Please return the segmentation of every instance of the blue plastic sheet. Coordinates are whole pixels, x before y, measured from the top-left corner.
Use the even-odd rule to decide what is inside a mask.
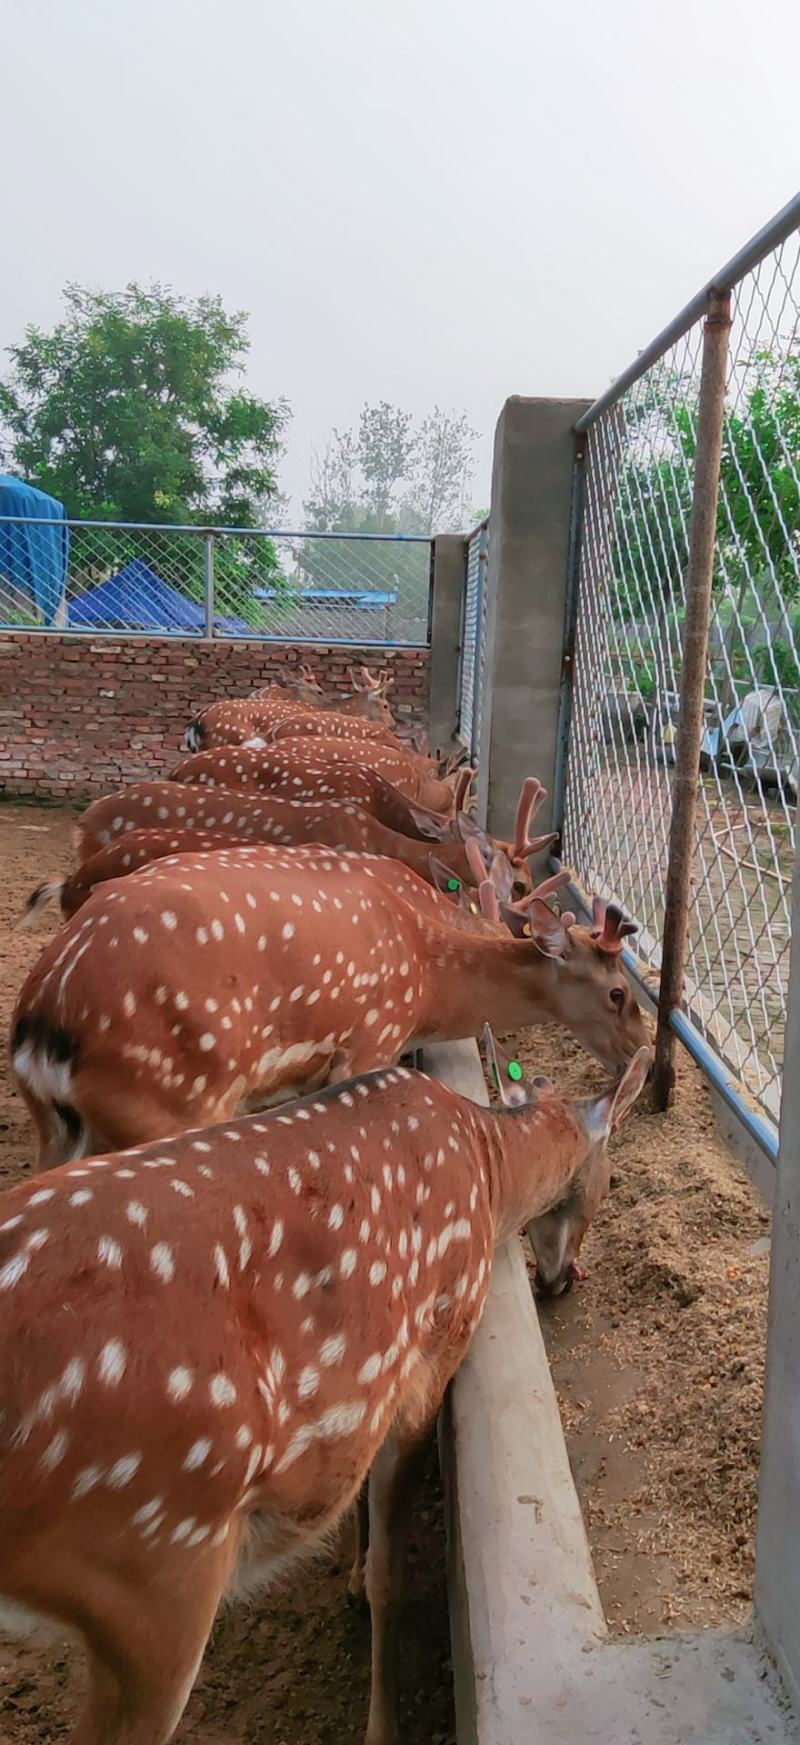
[[[15,517],[13,521],[0,519],[0,599],[5,596],[4,579],[14,595],[27,602],[35,609],[39,622],[50,628],[60,615],[65,596],[69,550],[69,533],[64,506],[54,498],[10,475],[0,474],[0,517]]]

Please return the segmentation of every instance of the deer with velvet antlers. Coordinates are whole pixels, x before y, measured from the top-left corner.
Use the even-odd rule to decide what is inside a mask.
[[[453,805],[453,788],[448,777],[440,777],[412,751],[375,742],[325,737],[312,738],[292,737],[261,749],[241,746],[196,753],[180,760],[170,776],[176,782],[226,788],[307,793],[311,797],[349,797],[349,773],[353,767],[372,770],[426,809],[449,813]]]
[[[470,1345],[489,1287],[494,1247],[532,1220],[545,1281],[555,1290],[569,1282],[584,1231],[609,1186],[606,1140],[641,1090],[649,1060],[642,1050],[613,1089],[590,1101],[566,1102],[542,1079],[527,1087],[497,1074],[514,1106],[505,1113],[474,1105],[424,1075],[399,1068],[370,1075],[274,1114],[59,1168],[46,1181],[20,1184],[0,1198],[0,1618],[19,1630],[44,1617],[77,1631],[87,1647],[87,1704],[72,1745],[166,1745],[179,1723],[223,1595],[252,1594],[324,1539],[351,1506],[369,1474],[366,1588],[372,1618],[372,1678],[366,1745],[398,1745],[395,1672],[403,1555],[415,1474],[446,1388]]]
[[[528,836],[532,816],[546,793],[534,777],[524,783],[517,814],[514,844],[493,842],[465,816],[446,822],[431,814],[418,817],[421,825],[436,826],[438,855],[430,854],[430,842],[398,835],[355,807],[328,801],[318,805],[269,797],[264,804],[242,796],[235,811],[220,809],[220,799],[200,793],[198,811],[204,817],[207,805],[209,830],[196,829],[184,806],[174,807],[180,791],[171,784],[146,784],[93,803],[78,822],[80,866],[63,879],[46,881],[31,893],[16,927],[26,928],[46,905],[57,900],[63,916],[71,919],[95,888],[167,857],[208,852],[231,845],[293,846],[317,853],[320,846],[380,858],[381,878],[420,903],[420,891],[400,877],[391,879],[391,865],[407,867],[451,899],[450,920],[461,912],[501,922],[500,899],[519,909],[534,897],[547,898],[569,880],[565,870],[534,886],[526,859],[552,842],[552,834],[533,839]],[[472,886],[488,881],[488,904]],[[133,816],[124,818],[116,812],[120,804]],[[164,797],[169,804],[154,806],[153,799]],[[142,829],[134,827],[137,818],[147,821]],[[461,841],[445,842],[448,833]],[[250,805],[250,816],[239,809]]]
[[[168,854],[217,847],[230,843],[294,846],[317,843],[340,850],[395,858],[434,884],[443,871],[446,879],[480,883],[495,856],[509,869],[508,887],[501,894],[520,898],[533,888],[527,861],[552,843],[552,832],[536,838],[529,835],[533,820],[547,793],[533,776],[524,782],[518,803],[513,842],[492,840],[458,810],[452,820],[422,810],[398,796],[414,835],[389,828],[361,807],[344,801],[290,799],[272,794],[257,796],[199,788],[190,799],[173,783],[140,783],[91,803],[77,823],[80,870],[64,881],[51,881],[37,888],[26,904],[27,918],[56,897],[66,915],[74,913],[93,886]],[[455,806],[470,780],[470,770],[460,780]],[[437,842],[437,861],[431,866],[430,842]]]
[[[272,685],[245,698],[221,700],[207,705],[191,722],[184,736],[184,748],[192,753],[229,744],[242,744],[254,739],[266,741],[277,726],[294,718],[327,721],[329,731],[351,730],[356,737],[387,734],[389,743],[401,744],[393,732],[394,722],[385,696],[394,681],[390,677],[374,676],[362,666],[360,679],[351,667],[349,671],[353,692],[345,698],[326,698],[310,667],[300,667],[293,694],[280,686]]]
[[[593,930],[568,927],[540,899],[508,912],[508,932],[487,924],[465,930],[431,887],[399,863],[365,856],[233,846],[204,853],[171,856],[96,888],[59,936],[49,943],[21,989],[12,1023],[12,1067],[39,1133],[39,1167],[175,1132],[393,1062],[425,1038],[453,1039],[477,1034],[485,1020],[512,1026],[561,1021],[613,1071],[648,1041],[643,1017],[620,969],[618,956],[626,923],[618,910],[604,906]]]

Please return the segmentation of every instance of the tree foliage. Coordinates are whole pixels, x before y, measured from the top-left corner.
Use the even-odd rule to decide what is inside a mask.
[[[399,531],[429,534],[460,529],[470,524],[469,490],[474,469],[475,432],[470,428],[465,414],[451,414],[437,407],[416,425],[409,414],[384,402],[374,406],[364,405],[355,430],[334,430],[323,452],[312,457],[310,488],[304,507],[308,527],[323,531],[391,533]]]
[[[732,680],[798,686],[800,674],[794,655],[800,621],[800,358],[793,340],[757,352],[735,371],[725,413],[717,518],[711,658],[718,668],[717,684],[725,702],[732,702]],[[673,666],[679,663],[685,574],[688,561],[699,386],[697,378],[661,370],[635,400],[611,414],[601,490],[609,492],[615,504],[611,528],[614,569],[614,609],[619,620],[639,623],[640,633],[630,644],[631,679],[644,691],[655,683],[656,645],[671,646]]]
[[[0,426],[4,464],[62,500],[73,517],[152,522],[220,521],[245,526],[257,524],[276,489],[275,471],[288,412],[284,402],[264,402],[231,380],[243,368],[249,344],[244,313],[227,314],[219,298],[186,299],[159,285],[146,288],[131,283],[123,293],[102,292],[71,285],[65,289],[66,314],[51,332],[29,326],[22,342],[10,348],[11,370],[0,386]]]
[[[429,534],[468,527],[473,519],[468,506],[476,436],[464,414],[447,413],[437,406],[415,426],[410,414],[385,402],[364,406],[356,426],[347,432],[334,429],[323,451],[312,457],[310,488],[303,505],[307,528],[323,532],[373,534]],[[355,548],[343,544],[306,540],[298,557],[307,581],[319,587],[352,587],[357,576],[369,569],[371,584],[408,597],[427,587],[427,574],[419,546],[375,545],[355,556]]]
[[[800,548],[800,356],[788,345],[786,351],[760,351],[744,367],[726,409],[720,473],[715,589],[736,588],[743,582],[771,584],[786,599],[797,598]],[[609,445],[608,484],[617,487],[614,530],[620,604],[638,599],[645,605],[652,592],[681,597],[687,563],[699,385],[696,379],[665,371],[620,420]]]

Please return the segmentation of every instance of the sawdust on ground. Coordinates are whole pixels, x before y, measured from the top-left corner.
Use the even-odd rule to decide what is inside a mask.
[[[629,1633],[708,1627],[742,1619],[751,1596],[769,1264],[769,1218],[763,1204],[716,1131],[709,1093],[701,1075],[681,1050],[676,1103],[666,1114],[653,1114],[648,1087],[611,1143],[612,1195],[585,1239],[582,1260],[590,1276],[567,1296],[541,1310],[546,1343],[604,1605],[612,1630]],[[551,1026],[504,1039],[523,1063],[580,1096],[602,1088],[605,1074],[561,1030]]]

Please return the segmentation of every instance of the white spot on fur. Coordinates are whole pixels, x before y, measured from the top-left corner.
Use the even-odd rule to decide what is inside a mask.
[[[100,1380],[108,1386],[116,1386],[123,1378],[127,1364],[127,1358],[125,1348],[121,1341],[113,1339],[105,1344],[100,1354],[98,1367]]]

